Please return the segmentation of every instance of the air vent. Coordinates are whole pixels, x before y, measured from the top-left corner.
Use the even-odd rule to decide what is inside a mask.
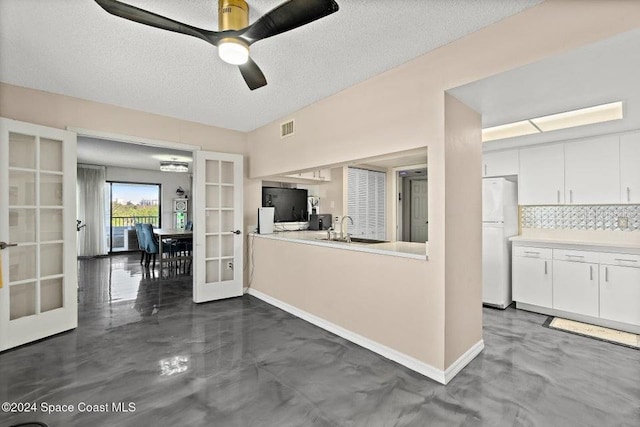
[[[294,119],[289,121],[281,124],[281,138],[284,138],[290,136],[294,134]]]

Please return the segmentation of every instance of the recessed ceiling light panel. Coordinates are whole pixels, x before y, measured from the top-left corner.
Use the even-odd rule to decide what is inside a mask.
[[[544,132],[604,122],[622,119],[623,115],[622,101],[565,112],[536,118],[529,120]]]
[[[487,128],[482,130],[482,140],[483,142],[526,135],[530,134],[539,133],[540,131],[527,120],[523,121],[508,124]]]
[[[622,101],[611,103],[545,116],[488,128],[482,129],[482,141],[484,142],[533,134],[541,132],[545,132],[604,122],[623,119],[623,108]]]

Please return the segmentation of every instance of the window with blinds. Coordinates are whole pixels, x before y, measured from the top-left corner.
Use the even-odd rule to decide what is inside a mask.
[[[356,237],[385,240],[386,236],[386,173],[351,167],[348,170],[348,215],[352,217],[354,224],[349,224],[348,232]]]

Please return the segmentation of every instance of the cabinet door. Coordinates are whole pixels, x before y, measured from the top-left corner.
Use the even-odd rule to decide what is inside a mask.
[[[620,203],[620,167],[619,136],[608,136],[589,140],[565,144],[565,195],[567,203],[580,204],[595,204]]]
[[[640,325],[640,268],[603,265],[600,268],[600,276],[602,279],[600,285],[600,318],[636,325]]]
[[[591,316],[598,317],[599,313],[599,273],[598,264],[553,260],[553,267],[554,274],[553,287],[553,308],[569,312]]]
[[[562,144],[520,149],[519,162],[518,203],[522,205],[551,205],[564,203],[564,149]]]
[[[491,177],[500,176],[517,175],[519,171],[519,150],[508,150],[506,151],[491,152],[483,154],[483,177]]]
[[[521,257],[517,256],[513,257],[512,274],[513,298],[514,301],[550,308],[552,307],[552,292],[553,276],[552,261],[533,257]]]
[[[624,135],[620,137],[620,159],[621,193],[620,195],[622,203],[640,203],[640,132],[636,133]]]

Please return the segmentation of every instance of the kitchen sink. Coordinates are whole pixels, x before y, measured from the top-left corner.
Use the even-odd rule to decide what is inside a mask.
[[[375,244],[376,243],[388,243],[388,241],[372,239],[355,237],[351,237],[351,241],[355,243]]]
[[[351,237],[351,243],[371,244],[384,243],[388,243],[388,241],[387,241],[372,239],[353,237]],[[336,242],[347,243],[346,239],[335,239],[321,238],[317,238],[317,240]]]

